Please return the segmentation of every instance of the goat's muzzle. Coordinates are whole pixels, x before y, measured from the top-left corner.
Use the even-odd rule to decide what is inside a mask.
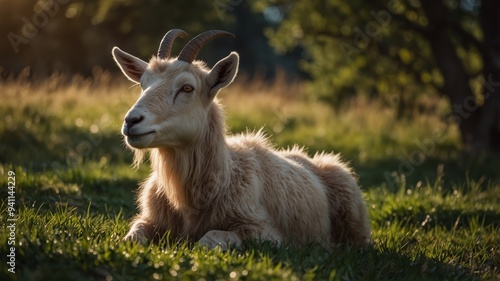
[[[138,125],[144,120],[144,116],[140,115],[130,115],[125,118],[122,129],[122,134],[128,137],[141,137],[149,134],[154,133],[154,130],[145,130],[139,126]]]

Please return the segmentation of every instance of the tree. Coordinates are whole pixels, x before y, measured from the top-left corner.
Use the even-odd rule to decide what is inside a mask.
[[[278,50],[285,51],[300,47],[307,51],[308,58],[301,63],[314,79],[311,85],[316,95],[338,99],[361,90],[383,93],[400,91],[402,100],[411,99],[420,92],[434,91],[447,97],[450,102],[450,112],[448,119],[458,124],[464,146],[471,151],[500,150],[500,0],[375,0],[371,1],[357,0],[348,1],[334,0],[284,0],[274,1],[258,0],[253,6],[258,10],[277,9],[285,15],[277,29],[267,31],[270,41]]]

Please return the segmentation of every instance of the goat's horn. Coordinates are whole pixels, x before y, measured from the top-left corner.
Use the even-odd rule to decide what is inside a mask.
[[[189,41],[181,51],[178,60],[184,61],[190,63],[192,63],[205,43],[215,38],[222,37],[235,37],[233,34],[225,31],[217,30],[211,30],[213,31],[208,31],[200,34],[195,37]]]
[[[158,52],[158,57],[161,58],[166,58],[170,57],[171,50],[173,43],[173,41],[178,37],[186,38],[189,34],[182,30],[178,29],[173,29],[169,31],[168,31],[163,38],[160,44]]]

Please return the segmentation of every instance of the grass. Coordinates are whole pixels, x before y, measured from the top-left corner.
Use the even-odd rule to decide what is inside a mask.
[[[121,242],[128,229],[129,218],[136,213],[134,198],[137,182],[145,178],[149,172],[146,164],[135,172],[130,166],[132,156],[124,147],[119,132],[123,116],[136,99],[138,90],[105,75],[96,82],[79,78],[54,77],[43,83],[33,84],[20,80],[0,83],[0,109],[0,183],[2,200],[0,212],[2,227],[0,231],[2,259],[1,280],[158,280],[170,279],[191,280],[475,280],[500,280],[500,180],[498,155],[489,155],[472,159],[460,153],[459,137],[455,126],[443,122],[439,111],[416,115],[413,120],[396,120],[395,109],[380,102],[359,98],[337,110],[302,96],[300,86],[279,81],[273,85],[266,85],[257,81],[241,82],[224,91],[220,97],[227,109],[229,130],[235,132],[263,128],[280,148],[299,143],[308,147],[311,154],[323,150],[342,152],[344,158],[350,160],[358,173],[367,201],[373,232],[373,246],[365,249],[342,247],[330,252],[315,244],[300,248],[288,245],[279,248],[263,241],[246,241],[243,248],[228,251],[208,250],[165,237],[160,244],[141,245]],[[18,216],[15,233],[16,274],[9,273],[5,265],[10,251],[8,221],[8,171],[16,173],[15,212]],[[67,79],[72,79],[71,87],[62,83]]]

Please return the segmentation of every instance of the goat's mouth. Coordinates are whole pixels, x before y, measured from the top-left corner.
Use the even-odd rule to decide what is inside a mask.
[[[155,131],[148,131],[150,132],[142,133],[131,133],[129,132],[125,133],[125,136],[128,138],[140,138],[145,136],[150,135],[155,133]]]
[[[149,131],[145,133],[133,133],[127,132],[125,135],[125,140],[128,145],[132,147],[140,149],[143,148],[148,148],[154,139],[154,137],[155,131]]]
[[[128,138],[140,138],[145,136],[150,135],[155,133],[155,130],[151,129],[149,130],[145,130],[138,127],[140,126],[129,126],[125,123],[122,127],[122,131],[121,129],[123,135]]]

